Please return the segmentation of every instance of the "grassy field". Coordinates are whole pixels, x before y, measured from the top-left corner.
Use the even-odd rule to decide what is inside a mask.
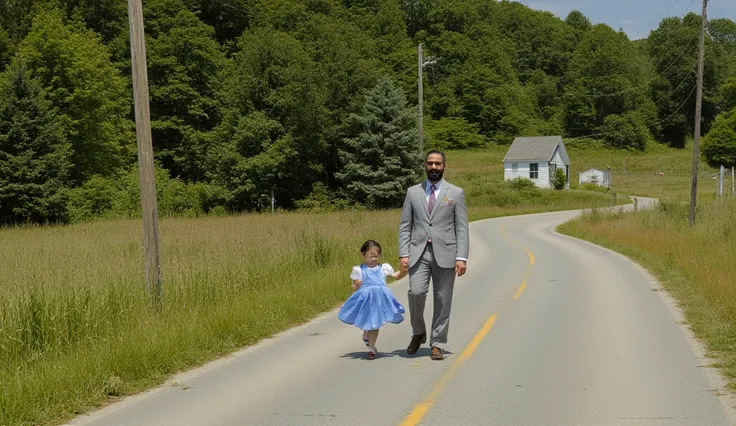
[[[691,229],[688,223],[688,207],[687,203],[665,202],[656,210],[631,214],[609,214],[595,213],[586,215],[561,227],[560,231],[610,248],[631,257],[655,274],[668,292],[680,302],[687,320],[696,335],[705,342],[711,355],[719,361],[719,366],[730,381],[731,388],[736,390],[736,263],[732,257],[736,247],[736,199],[728,197],[717,204],[713,201],[700,204],[696,226]]]
[[[358,247],[370,237],[383,243],[385,260],[396,260],[398,210],[378,212],[350,212],[317,214],[295,213],[192,219],[167,219],[161,221],[161,232],[165,305],[159,313],[149,309],[143,289],[142,235],[140,221],[103,221],[64,227],[0,230],[2,267],[0,271],[0,424],[55,424],[121,396],[158,384],[174,373],[195,366],[307,320],[338,305],[351,292],[347,276],[351,265],[360,262]],[[448,180],[465,187],[472,220],[505,215],[606,206],[612,202],[608,194],[586,191],[546,191],[516,188],[501,181],[503,151],[495,148],[481,151],[448,153]]]
[[[692,146],[682,149],[674,149],[659,145],[651,145],[646,152],[632,152],[608,149],[591,141],[565,141],[571,162],[570,179],[572,189],[578,188],[578,174],[591,168],[604,169],[611,167],[613,191],[619,194],[646,196],[658,198],[671,198],[684,199],[689,197],[692,173]],[[459,173],[455,181],[462,186],[468,186],[478,181],[478,176],[503,176],[503,167],[502,160],[508,147],[499,146],[479,151],[464,151],[453,153],[448,158],[449,167],[452,173]],[[701,161],[699,165],[700,188],[699,193],[703,198],[713,199],[715,192],[715,183],[713,179],[717,171]]]

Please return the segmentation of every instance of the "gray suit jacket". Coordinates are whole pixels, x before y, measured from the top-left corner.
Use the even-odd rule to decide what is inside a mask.
[[[469,231],[467,209],[465,202],[463,189],[444,181],[432,212],[428,214],[428,204],[426,196],[426,190],[427,180],[422,183],[411,187],[407,191],[399,226],[399,257],[409,257],[409,267],[413,266],[421,256],[427,243],[431,239],[435,258],[439,266],[443,268],[454,268],[457,258],[467,259],[469,252]]]

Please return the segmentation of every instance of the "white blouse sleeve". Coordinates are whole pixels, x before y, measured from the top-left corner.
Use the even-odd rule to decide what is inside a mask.
[[[351,272],[350,277],[353,280],[360,280],[362,277],[362,272],[360,266],[354,266]]]
[[[382,266],[382,270],[385,275],[388,276],[393,275],[395,272],[392,266],[388,263],[384,263]]]

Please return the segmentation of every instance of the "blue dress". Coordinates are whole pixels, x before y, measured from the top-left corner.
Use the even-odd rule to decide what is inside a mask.
[[[378,329],[387,322],[398,324],[404,320],[405,309],[395,298],[386,284],[386,276],[380,265],[374,268],[369,268],[364,264],[360,264],[362,285],[346,301],[338,313],[338,318],[347,324],[354,325],[362,330],[374,330]]]

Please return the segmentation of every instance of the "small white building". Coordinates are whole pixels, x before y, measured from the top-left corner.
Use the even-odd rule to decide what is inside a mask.
[[[597,185],[608,188],[610,188],[610,173],[607,171],[599,170],[594,168],[583,172],[579,173],[579,184],[589,183]]]
[[[512,180],[519,177],[531,179],[539,188],[552,188],[554,176],[558,168],[565,170],[566,180],[565,188],[569,190],[570,168],[570,162],[561,136],[545,136],[541,137],[516,137],[504,158],[504,180]]]

